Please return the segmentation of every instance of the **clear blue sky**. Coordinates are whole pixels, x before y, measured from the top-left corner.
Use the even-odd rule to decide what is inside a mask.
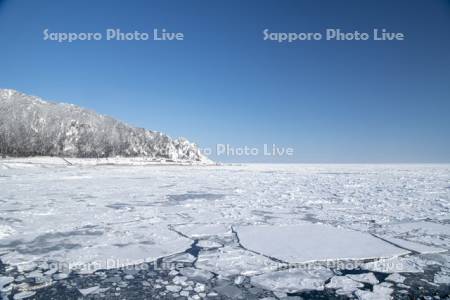
[[[246,145],[261,148],[264,143],[295,148],[295,156],[277,159],[270,157],[221,157],[222,161],[331,162],[450,162],[450,1],[409,1],[301,1],[118,1],[114,0],[40,1],[0,0],[0,87],[11,88],[48,99],[69,102],[107,114],[137,126],[164,132],[173,137],[184,136],[206,148],[221,143],[239,147]],[[276,32],[318,32],[337,27],[345,31],[371,31],[374,27],[405,33],[407,40],[392,42],[361,41],[357,42],[315,41],[280,44],[263,40],[262,30],[266,28]],[[42,40],[45,27],[54,32],[104,32],[106,28],[119,28],[123,31],[151,31],[156,28],[184,32],[185,40],[181,42],[136,41],[132,42],[103,41],[60,43]]]

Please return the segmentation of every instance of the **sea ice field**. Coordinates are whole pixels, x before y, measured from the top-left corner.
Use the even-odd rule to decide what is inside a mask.
[[[94,160],[64,160],[59,158],[13,159],[0,159],[0,299],[348,299],[449,299],[450,288],[450,165],[316,165],[302,164],[184,165],[115,160],[99,163]]]

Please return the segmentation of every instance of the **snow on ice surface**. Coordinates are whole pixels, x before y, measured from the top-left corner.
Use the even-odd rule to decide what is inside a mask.
[[[323,267],[318,266],[314,268],[300,269],[290,269],[282,271],[268,273],[256,276],[251,279],[252,284],[274,291],[288,293],[293,293],[308,290],[324,290],[325,281],[332,277],[333,273],[328,269]]]
[[[381,259],[376,261],[370,262],[364,265],[365,269],[379,272],[388,273],[416,273],[423,272],[423,269],[414,259],[410,258],[396,257]]]
[[[237,231],[242,245],[248,249],[291,263],[300,263],[317,261],[336,260],[347,260],[352,259],[356,260],[385,257],[389,257],[406,254],[410,252],[394,246],[368,234],[346,229],[342,229],[326,225],[318,224],[303,224],[299,225],[277,226],[246,226],[238,227]]]
[[[231,227],[223,224],[196,224],[194,225],[181,225],[176,227],[177,230],[181,232],[185,235],[193,239],[198,238],[203,238],[211,236],[222,236],[231,234]]]
[[[1,258],[4,263],[16,265],[42,261],[54,261],[75,265],[88,265],[88,272],[103,267],[109,262],[109,268],[172,255],[184,255],[190,262],[195,258],[183,253],[198,239],[202,240],[198,245],[203,246],[195,265],[199,269],[227,276],[260,274],[253,280],[271,288],[278,279],[277,289],[299,289],[312,286],[322,288],[329,277],[326,271],[317,276],[302,272],[305,281],[293,282],[289,274],[273,271],[273,266],[285,260],[294,262],[323,259],[386,257],[404,254],[418,245],[405,243],[402,249],[370,235],[387,236],[445,250],[449,250],[450,238],[448,233],[450,209],[450,165],[247,165],[237,166],[117,165],[113,163],[101,166],[79,160],[75,165],[68,165],[59,158],[45,158],[35,163],[34,158],[24,161],[0,160],[0,253],[5,253]],[[389,269],[389,263],[400,263],[400,269],[389,272],[420,272],[423,268],[407,258],[396,260],[382,260],[380,264],[366,264],[369,270]],[[247,250],[241,247],[234,238],[235,233],[242,244]],[[320,246],[313,252],[306,251],[314,245]],[[283,243],[284,248],[276,249],[276,243]],[[361,298],[375,295],[361,293]],[[212,244],[218,248],[207,248]]]
[[[403,283],[405,279],[405,277],[398,273],[392,273],[394,274],[390,274],[386,279],[386,281],[389,281],[399,283]]]
[[[361,300],[384,300],[384,299],[388,300],[392,299],[391,295],[393,291],[393,289],[389,287],[378,285],[377,285],[373,287],[373,291],[367,291],[359,290],[355,292],[355,295]]]
[[[196,263],[197,268],[206,270],[217,273],[224,276],[241,275],[245,275],[249,276],[273,270],[275,266],[271,260],[265,257],[239,248],[226,247],[216,252],[211,253],[210,251],[201,252]]]
[[[326,286],[328,288],[336,289],[338,294],[342,294],[347,295],[351,294],[360,288],[364,286],[362,283],[356,281],[349,278],[350,277],[342,276],[333,276],[330,281]]]
[[[383,236],[382,238],[401,247],[424,254],[445,252],[447,251],[446,249],[434,247],[414,242],[409,241],[402,239],[391,237]]]
[[[450,226],[446,225],[429,222],[419,221],[421,222],[411,222],[401,223],[390,226],[393,231],[397,233],[406,233],[410,232],[419,233],[423,235],[427,234],[438,235],[445,235],[450,236]]]

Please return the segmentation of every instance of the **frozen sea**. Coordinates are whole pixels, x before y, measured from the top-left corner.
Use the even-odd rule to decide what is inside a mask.
[[[57,158],[0,160],[0,297],[7,299],[270,299],[408,299],[414,297],[448,297],[450,288],[450,165],[292,165],[262,164],[203,166],[195,165],[121,163],[117,161],[99,164],[94,161],[72,160],[72,164]]]

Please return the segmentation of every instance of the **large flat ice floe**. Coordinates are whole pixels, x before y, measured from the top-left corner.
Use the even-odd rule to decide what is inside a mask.
[[[347,229],[343,229],[321,224],[299,224],[301,225],[277,226],[242,226],[237,228],[237,232],[241,243],[247,249],[290,263],[300,263],[331,260],[358,260],[389,257],[407,254],[410,252],[388,243],[369,234]]]

